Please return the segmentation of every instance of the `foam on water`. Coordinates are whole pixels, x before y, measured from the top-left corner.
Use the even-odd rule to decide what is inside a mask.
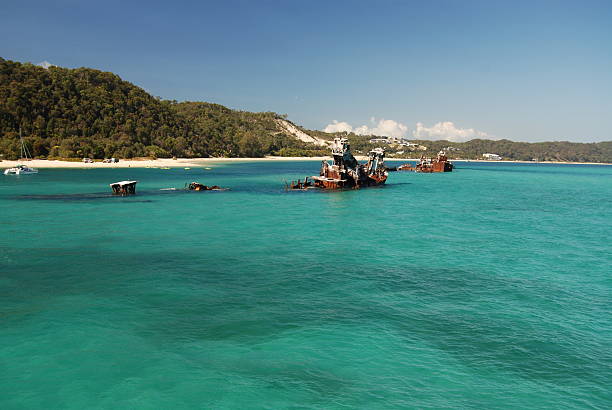
[[[462,164],[451,174],[392,173],[386,187],[342,192],[283,192],[283,182],[317,172],[318,162],[233,163],[204,169],[43,170],[36,176],[4,177],[0,181],[0,408],[269,408],[520,407],[611,407],[610,378],[612,373],[611,240],[612,168],[597,166]],[[124,179],[139,180],[136,197],[108,197],[104,192],[110,182]],[[226,192],[159,191],[193,181],[230,187]]]

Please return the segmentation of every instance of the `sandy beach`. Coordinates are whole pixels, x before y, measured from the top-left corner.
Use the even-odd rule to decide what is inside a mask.
[[[331,156],[321,157],[274,157],[270,156],[262,158],[192,158],[166,159],[147,159],[141,160],[137,159],[125,160],[121,160],[117,163],[104,163],[100,161],[91,163],[85,163],[78,161],[66,161],[37,159],[26,161],[10,161],[8,160],[0,161],[0,169],[4,169],[14,167],[20,164],[25,164],[31,167],[38,168],[79,168],[83,169],[106,168],[134,168],[191,167],[204,166],[215,163],[234,162],[280,161],[315,161],[330,160]],[[593,165],[612,165],[608,163],[572,162],[564,162],[542,161],[538,162],[528,161],[515,161],[465,160],[452,160],[450,161],[463,163],[476,162],[503,163],[523,163],[570,164]],[[387,161],[416,161],[419,159],[413,158],[388,158]],[[355,156],[360,161],[364,161],[368,158],[364,156]]]
[[[19,160],[20,161],[5,160],[0,162],[0,169],[10,168],[22,164],[35,168],[79,168],[83,169],[96,168],[149,168],[172,167],[191,167],[204,166],[207,164],[227,162],[279,161],[320,161],[324,159],[329,159],[332,157],[267,157],[263,158],[187,158],[169,159],[121,160],[116,163],[104,163],[100,161],[89,163],[84,163],[80,161],[71,161],[49,160],[37,159],[25,161]]]

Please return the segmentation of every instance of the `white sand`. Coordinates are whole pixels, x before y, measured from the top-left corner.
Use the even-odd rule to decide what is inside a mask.
[[[81,168],[85,169],[92,168],[128,168],[132,167],[137,168],[184,167],[196,167],[214,163],[233,162],[275,161],[319,161],[327,159],[331,159],[331,157],[267,157],[263,158],[180,158],[175,160],[171,159],[141,160],[121,160],[117,163],[102,163],[101,161],[90,163],[84,163],[80,161],[70,161],[48,160],[37,159],[26,161],[21,160],[17,161],[10,161],[8,160],[0,161],[0,169],[10,168],[22,164],[35,168]]]
[[[176,160],[168,159],[146,160],[121,160],[117,163],[106,163],[98,162],[88,163],[67,161],[45,160],[34,159],[27,161],[4,161],[0,162],[0,168],[9,168],[17,165],[22,164],[35,168],[121,168],[136,167],[140,168],[153,167],[181,167],[198,166],[190,160],[180,159]]]
[[[330,141],[324,140],[310,135],[304,132],[299,129],[294,125],[288,121],[281,119],[276,119],[275,121],[279,127],[295,137],[300,140],[307,143],[312,143],[315,145],[323,147],[328,147],[333,143]]]

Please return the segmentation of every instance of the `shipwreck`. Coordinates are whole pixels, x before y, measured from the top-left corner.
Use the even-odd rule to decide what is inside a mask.
[[[333,162],[322,161],[321,168],[318,176],[307,177],[303,180],[294,181],[286,187],[289,189],[307,189],[311,188],[332,189],[358,189],[364,187],[380,185],[384,184],[388,176],[388,172],[384,163],[384,150],[381,148],[376,148],[370,151],[368,157],[368,161],[361,165],[352,154],[350,150],[350,145],[347,138],[335,138],[332,147]]]
[[[188,184],[185,184],[186,189],[192,191],[217,191],[228,190],[228,188],[223,188],[219,186],[215,185],[209,186],[196,182],[192,182]]]
[[[122,181],[110,184],[109,184],[112,190],[114,195],[122,195],[120,196],[134,195],[135,193],[136,185],[138,181]]]
[[[423,173],[451,172],[452,172],[453,168],[453,163],[449,161],[444,151],[440,151],[436,158],[427,158],[423,156],[420,159],[418,163],[414,166],[410,164],[403,164],[397,167],[397,171],[413,171]]]

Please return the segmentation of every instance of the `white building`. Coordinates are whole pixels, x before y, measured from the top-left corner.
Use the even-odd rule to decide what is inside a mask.
[[[483,157],[488,160],[501,160],[502,158],[500,155],[491,153],[487,153],[483,154]]]
[[[407,138],[389,137],[377,137],[369,140],[370,143],[375,144],[388,144],[392,145],[392,144],[401,146],[406,147],[411,151],[420,150],[424,151],[427,150],[427,147],[419,144],[410,142]]]

